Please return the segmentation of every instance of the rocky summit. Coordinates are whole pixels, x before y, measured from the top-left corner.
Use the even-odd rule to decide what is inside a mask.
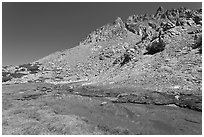
[[[192,10],[186,8],[182,8],[166,10],[160,7],[153,15],[132,15],[124,22],[119,16],[113,23],[105,25],[92,32],[74,48],[56,52],[34,62],[29,63],[16,66],[3,66],[2,71],[2,81],[3,85],[2,94],[2,134],[34,134],[58,135],[71,134],[136,134],[202,134],[202,9]]]

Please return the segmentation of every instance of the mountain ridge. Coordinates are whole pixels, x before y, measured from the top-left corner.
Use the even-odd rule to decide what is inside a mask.
[[[39,82],[56,83],[67,83],[79,81],[84,81],[84,84],[92,84],[107,85],[111,84],[116,85],[136,86],[144,88],[150,88],[154,90],[165,92],[186,92],[198,94],[201,94],[202,82],[202,9],[194,10],[183,8],[165,10],[161,7],[159,7],[155,14],[149,15],[135,15],[129,16],[125,22],[119,17],[111,24],[104,25],[89,34],[86,39],[80,42],[79,45],[73,48],[56,52],[34,62],[9,68],[3,67],[3,83],[14,83]],[[20,69],[26,69],[23,71]]]

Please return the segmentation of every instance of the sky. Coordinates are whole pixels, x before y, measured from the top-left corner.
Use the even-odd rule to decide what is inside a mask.
[[[83,3],[81,2],[74,3],[70,2],[59,2],[61,3],[53,2],[54,3],[47,2],[43,3],[43,2],[38,3],[30,2],[25,3],[23,2],[3,2],[2,5],[2,65],[18,65],[27,63],[35,61],[52,53],[58,51],[71,48],[77,46],[81,40],[86,38],[89,33],[102,26],[106,24],[114,22],[117,17],[121,17],[124,22],[131,15],[138,14],[138,15],[147,13],[148,14],[155,14],[155,13],[159,6],[163,6],[165,10],[166,9],[178,8],[183,6],[184,7],[192,9],[197,9],[202,7],[202,3],[197,2],[193,3],[181,2],[183,3],[173,2],[158,3],[154,2],[132,2],[122,2],[112,3],[108,2],[104,3],[94,2],[96,3],[86,2]]]

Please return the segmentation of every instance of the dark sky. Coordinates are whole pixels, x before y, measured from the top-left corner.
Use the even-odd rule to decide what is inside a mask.
[[[118,16],[125,20],[126,20],[128,16],[135,14],[146,14],[144,13],[154,14],[159,6],[163,6],[165,9],[178,8],[182,6],[192,9],[202,8],[202,3],[177,3],[173,2],[165,3],[152,3],[148,2],[142,3],[134,2],[136,3],[124,3],[126,2],[118,3],[92,3],[88,2],[84,3],[36,3],[28,2],[30,3],[17,2],[19,3],[4,2],[2,5],[2,65],[15,65],[27,63],[35,61],[51,53],[76,46],[84,38],[92,31],[108,23],[112,23]]]

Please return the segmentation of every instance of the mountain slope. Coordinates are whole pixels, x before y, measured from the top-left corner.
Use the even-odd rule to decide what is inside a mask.
[[[202,9],[195,10],[197,11],[184,8],[165,10],[160,6],[154,15],[131,15],[125,23],[118,17],[114,23],[105,25],[89,34],[86,39],[77,46],[73,48],[51,54],[32,63],[13,67],[14,66],[9,66],[3,67],[3,83],[14,83],[37,82],[41,81],[51,83],[66,83],[78,81],[82,81],[86,84],[108,85],[111,84],[117,86],[133,86],[165,92],[193,93],[201,95],[202,81]]]

